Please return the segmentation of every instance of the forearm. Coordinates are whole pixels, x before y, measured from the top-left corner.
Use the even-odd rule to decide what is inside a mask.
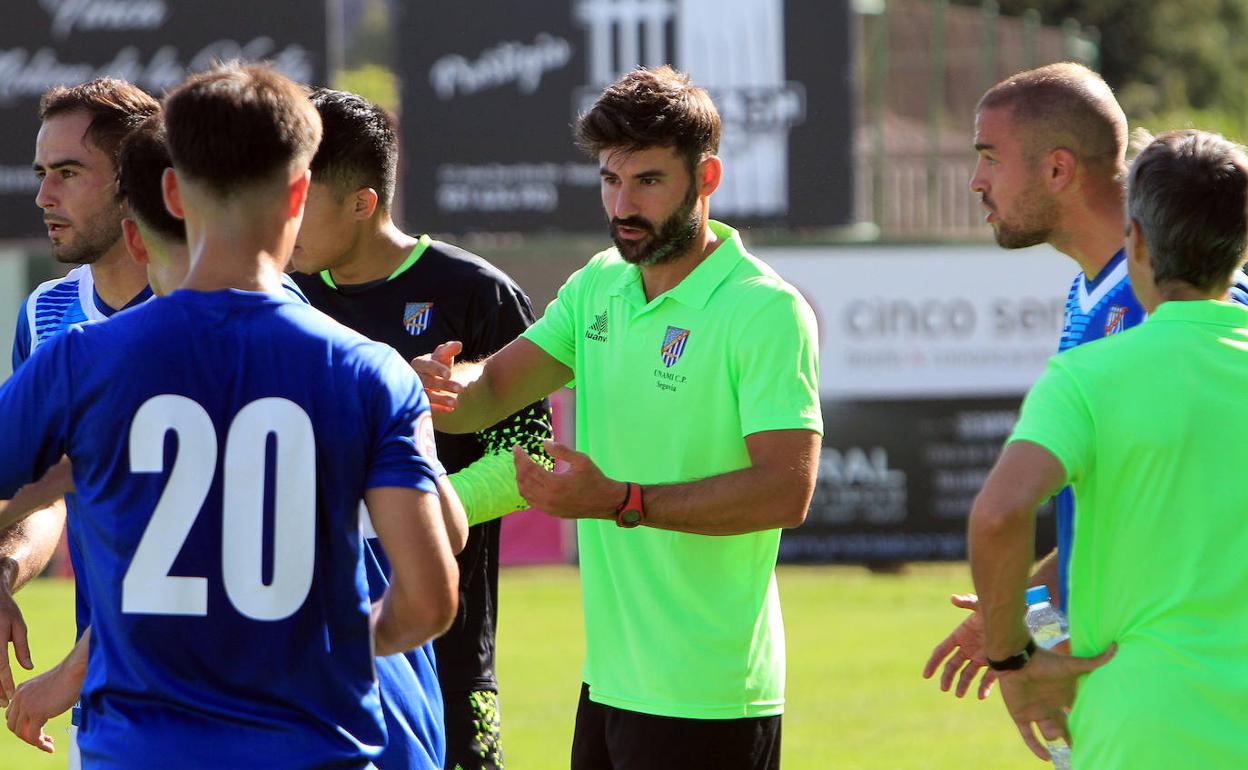
[[[451,481],[447,477],[443,476],[437,480],[437,487],[442,515],[452,553],[457,554],[461,552],[466,544],[469,524],[466,515],[464,506]]]
[[[59,665],[67,679],[67,683],[72,683],[77,691],[81,691],[82,683],[85,678],[89,653],[89,645],[92,629],[88,627],[65,658]]]
[[[642,492],[647,525],[656,528],[705,535],[732,535],[771,529],[796,527],[803,522],[813,488],[800,473],[783,473],[771,468],[753,467],[692,482],[664,485],[644,485]]]
[[[1024,647],[1029,636],[1025,623],[1025,590],[1030,583],[1028,569],[1034,555],[1034,511],[1026,509],[1002,509],[983,504],[981,495],[972,511],[969,524],[969,545],[972,576],[984,622],[984,647],[986,656],[991,659],[1002,659],[1015,654]]]
[[[458,593],[458,568],[450,547],[446,525],[437,495],[409,488],[384,487],[367,490],[365,500],[376,532],[391,562],[390,584],[381,600],[373,605],[372,620],[376,654],[387,655],[416,647],[445,630],[455,617]]]
[[[449,626],[454,617],[454,610],[448,615],[433,608],[420,597],[412,595],[404,583],[392,583],[380,600],[373,605],[375,622],[374,627],[375,655],[380,657],[401,653],[418,647],[443,633]],[[457,603],[451,600],[452,609]]]
[[[462,500],[470,525],[487,522],[528,506],[519,491],[511,448],[519,444],[534,461],[548,470],[553,467],[553,461],[546,452],[543,443],[553,435],[549,406],[543,401],[532,404],[477,434],[477,438],[485,451],[480,458],[450,477],[452,484]]]
[[[475,462],[449,477],[451,483],[463,504],[469,527],[496,519],[528,506],[518,491],[514,463],[510,452],[503,454],[489,452]]]
[[[435,411],[433,416],[435,426],[440,432],[458,434],[475,432],[491,424],[487,417],[494,397],[487,377],[483,383],[484,362],[456,362],[452,370],[452,380],[464,389],[458,394],[456,408],[450,412]]]
[[[59,501],[67,492],[73,492],[72,465],[68,459],[63,459],[38,480],[21,487],[10,501],[0,501],[0,530],[4,530],[38,510],[45,508]]]
[[[0,589],[15,592],[28,581],[42,572],[56,550],[65,523],[65,505],[63,500],[59,499],[50,505],[31,514],[19,522],[0,532]]]

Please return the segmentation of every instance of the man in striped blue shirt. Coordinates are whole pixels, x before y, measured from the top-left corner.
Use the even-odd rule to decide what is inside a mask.
[[[127,254],[121,235],[122,204],[116,191],[116,152],[124,136],[143,119],[160,111],[157,101],[130,83],[104,78],[70,88],[57,86],[45,93],[40,105],[41,127],[37,138],[33,169],[41,184],[35,202],[42,211],[55,259],[64,264],[77,265],[66,277],[42,284],[23,303],[13,347],[13,369],[19,369],[38,346],[75,323],[105,319],[122,310],[142,303],[151,297],[144,269]],[[43,569],[57,545],[65,518],[65,505],[74,505],[72,494],[63,504],[52,494],[36,493],[36,499],[58,500],[24,521],[0,533],[0,701],[6,706],[15,691],[8,661],[8,644],[12,641],[18,662],[31,669],[24,622],[11,593]],[[79,595],[76,610],[79,633],[89,624],[86,597]],[[77,559],[77,540],[71,526],[70,539],[71,559]],[[56,481],[49,477],[44,487],[55,491]]]
[[[1008,250],[1047,243],[1073,259],[1080,267],[1068,295],[1059,352],[1123,331],[1142,322],[1146,314],[1130,285],[1123,247],[1125,226],[1122,178],[1126,177],[1127,119],[1109,87],[1100,76],[1080,64],[1058,63],[1019,73],[988,89],[977,107],[975,145],[979,158],[970,186],[981,198],[997,243]],[[953,595],[955,606],[974,611],[935,647],[923,671],[928,678],[942,667],[941,688],[949,691],[957,678],[956,696],[964,696],[978,673],[990,664],[982,652],[982,624],[975,595]],[[1064,609],[1066,599],[1068,567],[1075,524],[1074,499],[1068,487],[1056,496],[1057,548],[1036,566],[1030,585],[1045,585]],[[980,680],[978,697],[986,698],[996,678],[990,669]],[[1231,298],[1248,305],[1248,284],[1241,276]]]

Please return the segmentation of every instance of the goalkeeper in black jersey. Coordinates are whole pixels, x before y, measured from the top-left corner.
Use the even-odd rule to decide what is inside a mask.
[[[396,184],[397,138],[394,123],[385,111],[354,94],[320,89],[311,95],[324,124],[324,136],[314,160],[307,208],[293,257],[297,282],[313,306],[368,337],[389,344],[407,360],[433,351],[442,341],[462,340],[464,360],[482,359],[502,348],[534,321],[529,299],[510,278],[476,255],[446,243],[403,233],[391,222],[390,207]],[[459,556],[460,581],[459,612],[450,630],[433,643],[445,712],[446,768],[470,770],[502,768],[497,687],[494,667],[500,516],[527,506],[517,491],[511,445],[520,444],[534,457],[546,457],[541,442],[551,435],[549,405],[539,401],[475,436],[436,433],[437,453],[465,507],[471,527],[467,545]],[[384,702],[389,696],[410,705],[387,715],[392,741],[404,739],[394,732],[414,729],[403,721],[420,722],[435,710],[415,693],[382,693]]]

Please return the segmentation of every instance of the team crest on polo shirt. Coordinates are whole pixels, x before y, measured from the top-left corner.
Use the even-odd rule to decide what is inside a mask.
[[[1104,335],[1106,336],[1118,333],[1123,330],[1124,319],[1127,312],[1127,307],[1119,305],[1112,305],[1108,312],[1104,328]]]
[[[411,302],[406,303],[403,322],[405,330],[414,337],[423,333],[429,326],[433,302]]]
[[[681,357],[685,349],[689,334],[689,330],[668,326],[661,350],[661,356],[667,368],[671,368]]]

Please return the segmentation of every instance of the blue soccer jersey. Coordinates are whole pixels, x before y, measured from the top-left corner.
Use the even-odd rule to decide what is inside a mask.
[[[1147,315],[1130,285],[1124,250],[1119,250],[1091,282],[1082,272],[1075,277],[1068,295],[1059,352],[1118,333],[1141,323]],[[1057,533],[1058,575],[1061,607],[1065,611],[1068,594],[1069,566],[1075,526],[1074,499],[1072,488],[1061,489],[1055,500]],[[1229,295],[1232,301],[1248,305],[1248,277],[1238,272]]]
[[[238,291],[176,292],[100,324],[83,325],[46,341],[0,391],[0,497],[9,496],[67,453],[73,462],[83,548],[79,575],[92,599],[92,637],[79,738],[85,765],[103,768],[134,767],[138,757],[181,768],[251,767],[290,768],[364,767],[379,754],[385,737],[369,634],[369,599],[358,506],[366,488],[397,486],[434,492],[438,463],[419,455],[415,425],[429,411],[418,378],[393,351],[363,338],[312,309],[282,297]]]
[[[73,269],[64,277],[47,281],[39,285],[25,300],[18,316],[12,354],[12,370],[17,371],[39,345],[75,324],[106,320],[118,312],[104,303],[96,291],[91,266],[83,265]],[[89,603],[82,586],[78,584],[75,594],[76,637],[81,635],[89,623]],[[68,542],[71,563],[76,570],[79,564],[80,544],[75,523],[76,518],[71,514],[67,522]],[[146,287],[122,309],[127,309],[141,304],[152,297],[151,287]],[[71,493],[65,496],[67,511],[73,511],[77,505],[77,496]],[[75,708],[73,723],[78,724],[78,712]]]
[[[117,312],[105,304],[97,294],[90,265],[83,265],[73,269],[64,277],[44,282],[27,297],[18,316],[12,355],[12,368],[16,371],[40,343],[63,331],[71,325],[88,321],[103,321]],[[122,309],[139,305],[152,297],[151,289],[146,287]]]
[[[1082,271],[1075,277],[1068,295],[1059,352],[1123,331],[1142,322],[1147,315],[1130,286],[1124,250],[1119,250],[1094,279],[1089,281]],[[1068,594],[1067,585],[1070,555],[1074,529],[1074,498],[1070,486],[1059,491],[1055,503],[1056,512],[1058,573],[1061,606],[1064,610]]]

